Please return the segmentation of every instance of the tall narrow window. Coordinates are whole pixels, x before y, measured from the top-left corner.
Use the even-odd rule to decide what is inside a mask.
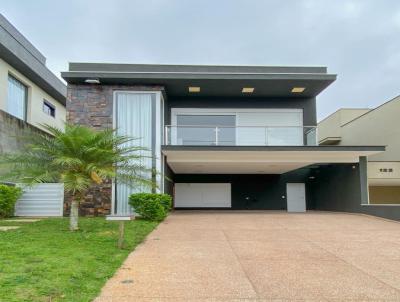
[[[27,87],[19,81],[13,77],[9,75],[8,78],[8,87],[7,108],[7,112],[12,115],[22,120],[26,120],[27,93]]]
[[[138,151],[138,155],[145,156],[137,164],[150,169],[155,168],[155,164],[152,159],[154,150],[155,136],[153,132],[155,128],[153,125],[153,107],[155,103],[155,94],[149,93],[117,92],[115,96],[115,126],[118,134],[136,138],[136,140],[126,143],[126,146],[140,146],[148,149],[148,151]],[[130,194],[138,192],[150,192],[151,188],[138,185],[132,187],[117,181],[115,189],[116,191],[116,202],[117,214],[126,214],[132,212],[128,203]],[[149,178],[153,177],[149,171],[144,177]]]

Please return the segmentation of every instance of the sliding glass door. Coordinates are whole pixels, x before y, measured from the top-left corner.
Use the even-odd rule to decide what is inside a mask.
[[[208,145],[213,145],[228,146],[232,145],[241,146],[301,146],[306,142],[311,144],[312,133],[309,131],[316,127],[303,127],[303,109],[275,108],[176,108],[172,108],[171,113],[171,126],[167,128],[167,139],[165,143],[175,145],[191,145],[195,146]]]
[[[201,115],[183,114],[181,115],[177,115],[177,127],[176,131],[177,143],[179,145],[235,145],[236,137],[235,131],[236,117],[235,115]]]

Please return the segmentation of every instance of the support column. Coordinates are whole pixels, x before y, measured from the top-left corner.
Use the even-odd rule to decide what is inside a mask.
[[[368,161],[366,156],[363,156],[359,157],[359,172],[360,180],[361,200],[361,204],[369,204],[369,197],[368,180],[367,167]]]

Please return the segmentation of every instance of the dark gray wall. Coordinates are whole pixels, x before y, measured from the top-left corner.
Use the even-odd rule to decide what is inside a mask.
[[[247,175],[241,174],[215,174],[211,175],[205,174],[176,174],[173,180],[177,183],[231,183],[231,187],[232,209],[240,210],[241,209],[276,210],[287,210],[286,191],[286,183],[295,182],[302,182],[306,183],[306,192],[309,196],[308,181],[309,169],[299,169],[293,172],[287,173],[281,175],[275,174],[264,175],[260,174],[251,174]],[[307,209],[313,209],[312,199],[307,196]]]
[[[381,217],[396,220],[400,220],[400,206],[370,205],[363,204],[363,198],[362,189],[366,186],[360,183],[366,181],[362,174],[366,172],[366,168],[359,165],[366,165],[366,162],[362,161],[358,164],[338,164],[326,166],[321,166],[315,173],[315,181],[309,185],[312,201],[316,210],[340,211],[345,212],[362,213]]]
[[[168,165],[166,163],[166,159],[165,157],[164,166],[164,173],[163,178],[164,176],[164,193],[168,194],[172,196],[174,195],[174,191],[173,190],[174,184],[173,180],[175,175]]]
[[[337,164],[333,165],[321,166],[314,171],[315,180],[313,182],[310,186],[312,195],[315,210],[343,211],[348,212],[358,212],[361,201],[361,196],[359,172],[359,164]]]
[[[184,98],[180,97],[169,97],[165,104],[165,124],[168,125],[171,123],[171,109],[174,108],[280,108],[303,109],[303,124],[306,126],[312,126],[317,124],[316,115],[316,98],[256,98],[252,97],[230,98],[202,97],[188,97]]]

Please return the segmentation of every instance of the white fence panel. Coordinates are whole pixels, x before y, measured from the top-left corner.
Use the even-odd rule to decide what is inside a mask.
[[[63,216],[64,187],[64,184],[60,183],[45,183],[43,184],[38,184],[31,188],[24,188],[24,192],[21,198],[17,202],[15,208],[15,216]]]

